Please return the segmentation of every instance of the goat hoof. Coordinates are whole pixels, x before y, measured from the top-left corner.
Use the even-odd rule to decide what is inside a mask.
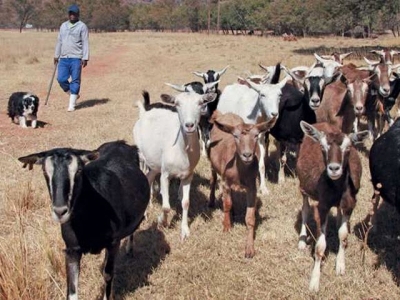
[[[266,186],[262,187],[260,185],[259,191],[258,191],[260,195],[269,195],[270,192],[269,191]]]
[[[189,237],[190,236],[190,232],[189,228],[188,228],[183,229],[182,227],[181,236],[181,241],[183,241]]]
[[[224,232],[229,232],[231,228],[230,224],[229,226],[225,225],[224,224],[223,231]]]
[[[159,216],[157,222],[158,220],[158,225],[166,228],[167,226],[168,228],[168,222],[163,216]]]
[[[301,237],[298,243],[298,249],[302,251],[306,249],[307,247],[306,240],[305,240],[306,238]]]
[[[345,273],[345,265],[343,264],[337,264],[336,267],[336,275],[344,275]]]
[[[254,247],[253,249],[246,249],[245,254],[245,258],[246,258],[250,259],[254,257],[255,253]]]
[[[312,279],[310,282],[309,288],[310,292],[318,292],[319,290],[319,280],[317,279]]]

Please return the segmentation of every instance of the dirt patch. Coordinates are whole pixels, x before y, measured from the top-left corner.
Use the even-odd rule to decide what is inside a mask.
[[[110,52],[103,56],[97,56],[91,57],[88,63],[88,66],[83,69],[83,76],[92,77],[103,76],[111,71],[109,69],[114,67],[120,62],[123,55],[129,51],[129,47],[125,46],[119,46],[109,51]]]

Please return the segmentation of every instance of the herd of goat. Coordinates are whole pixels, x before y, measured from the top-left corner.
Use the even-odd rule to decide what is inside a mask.
[[[232,198],[236,192],[245,192],[247,204],[245,219],[247,229],[245,249],[245,258],[251,258],[255,255],[254,242],[257,193],[268,194],[265,176],[265,160],[268,155],[270,135],[276,140],[279,155],[279,167],[278,182],[285,179],[284,169],[290,154],[296,162],[295,171],[303,198],[302,219],[298,248],[306,249],[308,217],[312,207],[316,226],[314,263],[309,286],[311,291],[319,291],[321,262],[327,246],[326,238],[328,214],[332,207],[337,207],[339,247],[336,262],[336,273],[340,275],[345,273],[345,251],[349,229],[348,221],[356,204],[356,196],[360,188],[361,164],[355,145],[369,136],[373,141],[369,161],[374,193],[374,211],[378,210],[380,197],[400,210],[400,179],[398,175],[400,168],[400,121],[395,121],[390,113],[400,92],[400,80],[393,57],[400,52],[388,49],[372,51],[380,57],[376,62],[365,59],[368,65],[359,67],[343,61],[350,53],[321,56],[315,54],[315,63],[309,67],[300,66],[290,69],[279,63],[275,66],[261,66],[265,73],[261,75],[251,75],[227,86],[221,91],[218,86],[222,75],[227,71],[228,66],[220,71],[193,72],[204,79],[204,83],[196,81],[181,85],[167,84],[180,93],[176,95],[161,94],[161,102],[151,103],[149,92],[143,91],[143,100],[138,102],[139,117],[133,128],[134,147],[122,141],[106,143],[92,151],[62,148],[32,154],[18,159],[26,166],[41,165],[52,202],[52,216],[61,226],[62,235],[66,245],[67,299],[78,299],[78,279],[82,254],[106,251],[103,274],[105,282],[104,299],[111,299],[114,263],[122,239],[130,236],[127,246],[131,246],[132,236],[144,217],[153,192],[154,179],[160,174],[160,191],[162,198],[162,212],[158,219],[159,225],[168,226],[170,178],[180,179],[179,194],[182,207],[181,238],[185,240],[190,234],[188,218],[190,188],[196,166],[202,153],[209,158],[211,169],[209,206],[214,206],[217,175],[221,178],[223,213],[223,231],[229,231],[232,225],[231,218]],[[359,121],[365,115],[369,130],[359,130]],[[318,204],[311,207],[309,198],[316,200]],[[373,225],[375,214],[371,214],[370,220]],[[257,177],[260,185],[257,191]]]

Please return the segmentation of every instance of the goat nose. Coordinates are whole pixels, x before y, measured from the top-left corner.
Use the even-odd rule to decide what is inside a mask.
[[[252,157],[252,153],[250,152],[245,152],[247,153],[243,153],[243,158],[244,156],[247,160],[248,159]]]
[[[59,207],[53,207],[53,210],[56,215],[60,218],[68,212],[68,207],[66,206],[63,206]]]
[[[273,112],[270,114],[274,117],[277,117],[278,116],[278,112]]]
[[[339,171],[340,167],[340,165],[335,163],[331,164],[330,163],[328,167],[330,171],[335,172]]]
[[[189,129],[192,129],[194,127],[194,123],[190,122],[191,123],[187,122],[189,123],[185,123],[185,127]]]
[[[318,98],[312,98],[311,101],[316,104],[319,103],[320,99]]]
[[[358,111],[362,111],[363,110],[363,106],[356,106],[356,110]]]

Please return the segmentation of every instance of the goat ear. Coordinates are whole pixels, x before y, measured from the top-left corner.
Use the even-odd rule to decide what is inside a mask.
[[[323,58],[316,53],[313,53],[313,54],[317,61],[320,61],[318,62],[325,63],[323,62],[327,60]]]
[[[351,133],[349,136],[353,144],[361,143],[362,142],[369,136],[369,131],[367,130],[366,130],[359,132],[355,133]]]
[[[260,91],[260,85],[255,83],[252,81],[246,78],[247,79],[243,79],[239,77],[239,80],[243,80],[248,84],[250,88],[254,89],[255,91],[259,93]]]
[[[214,119],[214,125],[215,125],[221,130],[225,132],[230,134],[231,133],[232,133],[235,127],[229,124],[220,123],[217,119]]]
[[[88,151],[85,153],[80,155],[80,157],[85,164],[94,160],[98,159],[100,156],[100,154],[98,150],[93,150],[95,151]]]
[[[379,61],[372,61],[368,59],[365,57],[363,57],[366,62],[369,66],[371,68],[372,68],[379,64],[381,62]]]
[[[202,94],[202,98],[203,104],[205,104],[213,101],[216,100],[217,96],[217,93],[207,93],[203,95]]]
[[[210,124],[214,124],[214,122],[215,120],[223,115],[220,111],[216,110],[212,113],[212,114],[210,118],[209,117],[209,122]]]
[[[392,65],[391,67],[392,71],[394,69],[400,68],[400,64],[395,64],[397,65]]]
[[[400,54],[400,51],[395,50],[391,50],[390,53],[392,55],[396,55]]]
[[[294,80],[301,82],[303,80],[303,76],[301,76],[299,71],[295,71],[293,72],[285,66],[283,64],[281,67],[287,74],[288,75]]]
[[[33,165],[35,164],[39,165],[43,163],[44,157],[45,157],[47,152],[40,152],[42,153],[37,153],[26,156],[20,157],[17,159],[24,165],[21,167],[26,168],[28,165],[28,169],[31,170],[33,169]]]
[[[384,55],[384,51],[382,50],[371,50],[370,52],[381,56]]]
[[[270,128],[274,126],[277,119],[278,118],[274,117],[265,122],[257,124],[256,126],[259,131],[261,132],[265,132],[269,130]]]
[[[354,52],[347,52],[349,53],[344,53],[339,55],[340,60],[342,63],[343,59],[344,59],[348,56]]]
[[[300,121],[300,126],[302,130],[304,133],[315,141],[319,143],[323,134],[323,133],[316,129],[315,127],[304,121]]]
[[[161,94],[161,96],[160,97],[163,102],[170,104],[175,104],[175,97],[167,94]]]

